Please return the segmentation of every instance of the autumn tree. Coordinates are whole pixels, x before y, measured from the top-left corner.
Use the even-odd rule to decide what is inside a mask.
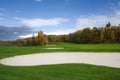
[[[48,44],[48,40],[46,34],[45,36],[41,30],[39,33],[38,31],[38,37],[37,35],[36,40],[37,44],[42,46],[43,45],[47,45]]]

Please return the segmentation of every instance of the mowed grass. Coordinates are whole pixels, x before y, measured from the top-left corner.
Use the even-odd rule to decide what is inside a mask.
[[[51,65],[37,66],[21,67],[5,66],[0,64],[0,80],[120,80],[120,68],[113,68],[109,67],[99,66],[84,64],[67,64]],[[58,42],[60,43],[50,43],[49,46],[45,46],[23,47],[8,46],[0,47],[0,59],[11,56],[27,54],[41,53],[48,52],[120,52],[120,44],[78,44],[68,43],[64,43]],[[58,50],[51,49],[53,50],[45,49],[46,48],[52,48],[50,47],[57,48],[65,48],[63,49],[56,49]],[[54,45],[55,46],[50,46],[50,45]]]
[[[42,66],[26,67],[15,67],[5,66],[1,65],[0,68],[0,80],[120,80],[120,69],[107,67],[91,65],[83,64],[61,64],[57,65],[50,65]]]
[[[67,43],[63,43],[59,42],[61,43],[53,43],[51,44],[56,44],[56,45],[64,48],[66,52],[67,51],[73,51],[78,52],[76,51],[81,52],[120,52],[120,44],[81,44]]]
[[[0,49],[0,59],[6,57],[18,55],[29,54],[34,53],[38,53],[53,52],[120,52],[120,44],[77,44],[69,43],[57,42],[55,43],[50,43],[49,46],[32,46],[34,47],[29,46],[25,47],[11,46],[1,46]],[[63,49],[44,49],[46,48],[65,48]]]

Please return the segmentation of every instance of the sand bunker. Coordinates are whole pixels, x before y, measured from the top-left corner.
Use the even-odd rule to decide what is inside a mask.
[[[26,55],[16,56],[8,58],[7,58],[0,60],[0,63],[4,65],[15,66],[28,66],[43,65],[56,64],[71,63],[84,63],[89,64],[100,65],[114,67],[120,68],[120,53],[98,53],[94,52],[90,53],[80,52],[58,52],[56,53],[46,53],[34,54]]]

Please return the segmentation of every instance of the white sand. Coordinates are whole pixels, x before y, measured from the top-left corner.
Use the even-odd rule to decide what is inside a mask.
[[[90,53],[82,52],[58,52],[56,53],[46,53],[34,54],[26,55],[16,56],[8,58],[2,59],[1,58],[0,63],[4,65],[15,66],[28,66],[43,65],[56,64],[71,63],[82,63],[91,64],[98,65],[107,66],[120,68],[120,53],[102,53],[90,52],[92,53],[88,52]]]

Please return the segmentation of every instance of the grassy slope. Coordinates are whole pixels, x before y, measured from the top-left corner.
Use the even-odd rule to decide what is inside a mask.
[[[62,64],[60,65],[52,65],[42,66],[24,67],[13,67],[0,65],[0,80],[120,80],[120,68],[116,68],[104,67],[92,65],[80,64]],[[66,49],[60,50],[46,50],[42,48],[50,47],[51,46],[47,46],[39,47],[41,46],[35,47],[0,47],[0,59],[4,57],[12,56],[17,55],[28,54],[32,53],[45,52],[50,52],[67,51],[85,51],[102,52],[120,52],[120,44],[81,44],[63,43],[50,43],[53,44],[57,45],[51,47],[63,47]]]

